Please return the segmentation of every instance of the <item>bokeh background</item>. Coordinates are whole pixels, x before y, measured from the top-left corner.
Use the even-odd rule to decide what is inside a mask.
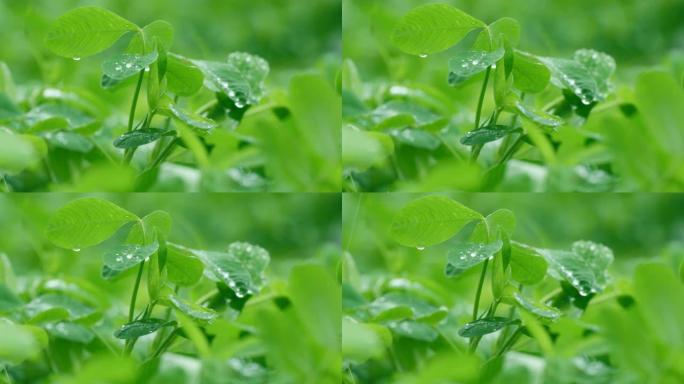
[[[444,2],[459,8],[488,24],[504,16],[516,18],[521,24],[521,40],[520,49],[547,56],[570,56],[576,49],[591,48],[607,52],[618,61],[618,75],[628,78],[641,68],[666,63],[673,60],[681,60],[684,43],[684,25],[681,21],[684,13],[684,2],[680,0],[517,0],[449,0]],[[410,71],[412,80],[430,60],[425,61],[420,65],[416,65],[420,60],[401,54],[393,48],[389,38],[397,20],[415,6],[439,1],[413,0],[343,0],[343,57],[353,59],[367,76],[386,76],[401,77]],[[403,63],[407,68],[398,67],[397,63]]]
[[[569,249],[574,241],[587,240],[605,244],[614,251],[615,259],[612,269],[618,275],[630,275],[633,266],[645,260],[660,260],[671,263],[675,269],[684,258],[684,196],[677,194],[577,194],[463,193],[445,194],[446,195],[486,216],[499,208],[511,209],[515,214],[518,223],[513,239],[541,248]],[[399,209],[409,202],[422,196],[418,194],[381,194],[345,195],[343,203],[343,247],[353,255],[362,272],[374,273],[388,270],[397,275],[416,273],[442,280],[448,242],[420,251],[398,245],[389,236],[389,230],[394,216]]]
[[[150,0],[140,1],[118,0],[0,0],[0,34],[3,38],[3,43],[0,47],[0,59],[8,63],[18,83],[37,80],[36,73],[47,83],[59,80],[69,84],[99,83],[99,65],[79,65],[51,54],[44,48],[43,39],[50,23],[60,15],[75,7],[89,5],[105,7],[141,26],[158,19],[168,20],[175,28],[176,32],[172,51],[194,58],[221,60],[233,51],[244,51],[260,55],[268,60],[272,68],[278,69],[269,80],[278,84],[286,84],[291,72],[326,65],[327,61],[339,62],[341,38],[340,21],[341,13],[339,0],[318,0],[310,2],[278,0]],[[85,60],[99,63],[101,59],[96,56]]]

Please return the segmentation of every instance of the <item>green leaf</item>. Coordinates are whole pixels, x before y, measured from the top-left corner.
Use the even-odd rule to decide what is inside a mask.
[[[502,38],[508,41],[510,45],[514,47],[519,44],[521,31],[520,30],[520,25],[517,20],[509,17],[505,17],[495,21],[487,26],[474,45],[474,47],[484,49],[490,50],[494,48],[501,48],[501,44]]]
[[[172,244],[168,244],[168,249],[166,265],[167,273],[167,280],[180,286],[189,286],[194,284],[200,280],[204,271],[204,264],[199,258],[184,248]]]
[[[477,145],[481,145],[498,140],[512,133],[520,130],[521,129],[503,125],[488,125],[469,132],[464,135],[460,140],[461,144],[469,146]]]
[[[520,113],[520,115],[539,125],[552,128],[557,128],[563,124],[563,120],[557,116],[540,111],[536,111],[524,105],[521,101],[517,101],[515,105],[516,110]]]
[[[104,265],[112,271],[124,271],[135,266],[148,258],[157,251],[159,246],[157,242],[148,245],[130,244],[124,244],[118,245],[106,251],[103,256]]]
[[[170,92],[180,96],[191,96],[201,89],[204,79],[203,73],[189,60],[181,56],[170,54],[168,56],[165,76],[167,80],[167,87]]]
[[[638,110],[645,121],[648,131],[663,150],[667,151],[670,156],[675,156],[680,160],[684,155],[684,130],[681,123],[684,118],[684,92],[676,80],[668,73],[660,71],[651,71],[640,74],[636,83],[636,102]]]
[[[445,272],[447,276],[456,276],[478,264],[488,259],[493,259],[494,255],[501,250],[503,243],[500,239],[490,244],[477,243],[457,243],[447,252],[447,262]]]
[[[377,298],[367,306],[369,313],[375,321],[380,321],[388,319],[396,320],[400,320],[408,318],[421,321],[428,320],[432,323],[438,322],[446,317],[447,313],[446,309],[435,306],[422,299],[405,293],[391,292]],[[397,308],[402,308],[402,311],[396,311]],[[392,316],[387,316],[393,312]]]
[[[18,325],[8,322],[0,321],[0,333],[2,336],[2,343],[0,343],[0,360],[18,364],[27,359],[38,356],[41,350],[40,345],[34,334],[28,330],[26,326]]]
[[[39,164],[43,156],[42,150],[37,145],[28,135],[19,135],[10,133],[0,130],[0,172],[16,173]]]
[[[140,219],[133,214],[108,201],[95,198],[82,198],[71,202],[60,209],[49,221],[46,231],[46,236],[51,242],[60,247],[78,250],[82,248],[98,244],[112,236],[124,224]]]
[[[567,88],[580,98],[581,102],[587,106],[595,102],[604,100],[607,96],[611,89],[609,79],[617,68],[614,59],[607,54],[591,50],[580,50],[575,53],[573,60],[543,57],[539,59],[551,70],[553,84],[561,88]]]
[[[148,51],[152,49],[156,43],[159,49],[159,45],[163,51],[167,51],[171,48],[174,38],[174,29],[172,25],[166,21],[162,20],[156,20],[142,28],[142,34],[135,34],[131,40],[127,49],[130,52],[142,54],[144,52],[146,46]]]
[[[675,276],[671,269],[665,265],[652,263],[640,265],[636,268],[634,279],[634,295],[640,311],[648,328],[648,333],[664,343],[680,350],[684,344],[684,304],[681,299],[684,295],[684,286]]]
[[[592,293],[601,292],[608,283],[607,268],[612,262],[614,257],[612,251],[606,246],[588,241],[578,241],[573,244],[571,251],[553,250],[543,249],[538,251],[548,261],[552,275],[556,278],[568,281],[571,285],[577,289],[580,295],[586,296]]]
[[[418,104],[405,101],[395,100],[391,100],[379,106],[371,113],[370,118],[376,129],[382,129],[398,127],[401,128],[408,126],[430,130],[435,130],[440,128],[446,124],[446,119],[429,109]]]
[[[96,310],[92,307],[84,304],[68,296],[61,294],[45,294],[35,298],[24,307],[25,312],[29,318],[33,318],[43,313],[56,308],[62,309],[67,311],[70,319],[75,320],[82,319],[91,316]]]
[[[88,6],[74,9],[59,17],[51,27],[47,34],[45,41],[48,48],[55,53],[64,57],[78,59],[96,54],[110,47],[127,32],[140,30],[137,25],[103,8]]]
[[[84,153],[88,153],[94,148],[94,144],[86,137],[78,133],[70,131],[59,131],[57,132],[44,132],[42,135],[49,144],[53,146],[76,152]]]
[[[392,322],[388,324],[388,327],[395,333],[401,336],[412,339],[421,341],[430,342],[435,341],[439,335],[437,331],[431,326],[427,324],[411,320],[401,320],[403,321]]]
[[[362,362],[372,358],[380,358],[384,355],[385,348],[391,346],[391,341],[387,343],[384,342],[385,338],[382,333],[382,328],[376,325],[360,323],[349,317],[344,317],[342,321],[342,332],[344,336],[342,339],[342,354],[347,359],[351,359],[357,362]],[[391,340],[391,334],[388,338]]]
[[[45,327],[49,334],[55,337],[79,343],[86,344],[90,343],[95,337],[93,333],[82,325],[70,322],[57,322],[59,323],[47,324]]]
[[[134,148],[151,143],[165,136],[174,135],[174,131],[154,128],[147,128],[145,129],[138,129],[126,133],[114,140],[114,146],[121,149]]]
[[[18,117],[22,115],[22,110],[4,93],[0,92],[0,120],[5,120],[14,118]]]
[[[482,51],[472,51],[460,52],[449,60],[449,68],[448,83],[452,86],[456,86],[464,82],[470,78],[486,70],[500,60],[504,55],[504,49],[502,48],[492,52]]]
[[[433,134],[420,129],[405,128],[400,130],[391,130],[389,133],[396,141],[405,145],[428,150],[435,150],[441,145],[441,141]]]
[[[205,135],[218,126],[216,122],[212,120],[199,115],[191,114],[185,112],[181,110],[174,104],[169,104],[169,110],[171,111],[174,118],[183,123],[194,131],[200,134]]]
[[[519,320],[513,320],[503,317],[495,317],[490,317],[476,320],[468,323],[458,330],[458,334],[463,337],[469,338],[483,336],[497,331],[509,325],[514,324],[519,322]]]
[[[444,50],[456,44],[472,30],[481,27],[485,27],[485,24],[462,11],[447,4],[427,4],[413,9],[402,18],[395,29],[392,38],[395,45],[401,50],[407,53],[419,55],[426,55]]]
[[[397,242],[405,246],[420,248],[440,243],[452,237],[468,223],[475,220],[484,220],[480,214],[448,198],[440,196],[428,196],[411,202],[402,208],[395,217],[391,226],[390,235]]]
[[[175,322],[163,320],[164,319],[148,318],[150,319],[139,320],[128,323],[124,325],[118,330],[114,332],[114,336],[119,339],[129,340],[130,339],[135,339],[155,332],[163,327],[175,325]]]
[[[0,313],[3,312],[11,311],[23,305],[23,303],[4,283],[0,283]]]
[[[510,262],[512,278],[522,284],[529,285],[538,283],[545,277],[548,266],[546,259],[542,256],[533,248],[521,243],[511,242],[511,258]]]
[[[236,52],[229,55],[226,62],[218,62],[194,60],[192,61],[202,72],[205,78],[204,85],[211,90],[215,92],[221,92],[230,98],[238,109],[257,104],[263,95],[264,91],[264,87],[263,83],[269,72],[269,65],[265,60],[258,56],[240,52]]]
[[[553,321],[557,320],[561,315],[560,311],[555,308],[539,303],[534,302],[522,296],[519,292],[514,292],[513,297],[517,305],[522,309],[541,318]]]
[[[25,115],[26,123],[31,127],[29,132],[36,132],[65,129],[84,131],[94,126],[97,127],[97,121],[91,116],[78,109],[66,104],[48,103],[50,104],[42,104],[32,109]]]
[[[361,171],[364,171],[371,167],[384,165],[389,156],[394,153],[394,143],[388,135],[380,132],[368,132],[349,126],[345,126],[342,130],[342,161],[345,168],[350,168]]]
[[[128,235],[127,242],[137,244],[148,244],[152,242],[156,234],[160,234],[166,237],[170,234],[172,223],[172,218],[166,211],[157,210],[143,217],[141,222],[137,222],[131,229]]]
[[[521,51],[515,51],[514,55],[512,73],[515,87],[520,90],[527,93],[535,93],[543,91],[549,83],[551,76],[551,72],[539,59],[532,55]]]
[[[218,317],[218,314],[214,311],[210,309],[197,304],[186,301],[175,295],[170,295],[168,299],[173,306],[175,308],[182,313],[196,320],[207,322],[211,321]]]
[[[264,282],[263,274],[270,261],[270,255],[266,250],[258,246],[243,242],[237,242],[229,244],[227,252],[195,251],[193,253],[199,256],[206,266],[205,274],[213,280],[222,282],[232,289],[238,297],[242,297],[258,293]]]
[[[115,80],[120,81],[136,75],[145,70],[149,70],[149,66],[153,64],[158,59],[158,54],[155,50],[150,53],[145,55],[138,54],[122,53],[114,56],[106,60],[102,63],[102,67],[103,75]]]

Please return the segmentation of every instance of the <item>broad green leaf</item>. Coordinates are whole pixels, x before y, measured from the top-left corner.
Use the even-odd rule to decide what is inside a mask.
[[[477,243],[458,243],[451,247],[447,254],[447,262],[445,272],[447,276],[456,276],[478,264],[488,259],[493,259],[494,255],[501,250],[503,244],[501,240],[489,244]]]
[[[345,316],[342,321],[342,354],[347,359],[351,359],[358,362],[362,362],[372,358],[379,358],[383,356],[385,350],[391,343],[385,343],[384,338],[381,334],[381,328],[370,324],[360,323],[351,318]]]
[[[110,47],[126,33],[140,30],[135,24],[105,9],[91,6],[86,6],[69,11],[58,18],[51,27],[47,34],[45,41],[48,48],[58,55],[78,60],[83,57],[94,55]]]
[[[238,297],[243,297],[247,295],[253,295],[259,292],[264,282],[263,274],[270,261],[270,255],[266,250],[258,246],[242,242],[236,242],[229,245],[226,252],[202,251],[193,251],[204,263],[207,267],[205,273],[210,279],[223,282],[234,291]]]
[[[536,111],[525,105],[519,100],[515,105],[516,110],[520,113],[520,115],[530,120],[530,121],[545,127],[556,128],[563,124],[563,120],[557,116],[540,111]]]
[[[643,264],[636,268],[634,279],[634,294],[639,310],[643,317],[648,328],[648,334],[654,336],[661,342],[674,347],[681,351],[684,346],[684,304],[682,300],[684,293],[684,286],[675,276],[670,267],[660,264]]]
[[[681,159],[684,155],[684,129],[681,122],[684,117],[684,91],[674,78],[668,73],[656,71],[642,73],[638,78],[636,85],[636,101],[639,112],[646,122],[646,127],[661,148],[665,149],[671,155]]]
[[[520,129],[508,126],[500,125],[488,125],[469,132],[464,135],[460,140],[461,144],[469,146],[477,145],[481,145],[501,139],[511,133],[518,131]]]
[[[4,321],[0,321],[0,335],[2,335],[2,341],[0,344],[0,360],[10,362],[14,364],[18,364],[27,359],[35,357],[40,353],[40,344],[33,333],[23,326]]]
[[[486,50],[492,50],[495,48],[501,48],[501,44],[502,38],[507,40],[513,47],[517,46],[520,40],[520,26],[517,20],[509,17],[505,17],[495,21],[487,26],[482,32],[475,43],[474,48]]]
[[[412,339],[421,341],[430,342],[435,341],[439,335],[437,331],[430,325],[420,322],[412,320],[401,320],[403,321],[392,322],[388,324],[388,327],[395,333],[401,336]]]
[[[59,308],[67,311],[70,319],[75,320],[82,319],[91,316],[96,310],[92,307],[84,304],[68,296],[61,294],[46,294],[37,297],[25,305],[24,309],[28,317],[33,318],[44,312],[46,312],[55,308]]]
[[[194,94],[200,90],[204,81],[204,77],[201,71],[189,60],[181,56],[171,54],[168,55],[166,71],[167,89],[174,94],[181,96],[189,96]]]
[[[263,83],[269,72],[269,65],[264,59],[258,56],[242,52],[230,53],[226,62],[218,62],[194,60],[193,63],[201,70],[204,75],[204,85],[211,90],[215,92],[221,92],[230,98],[238,109],[257,104],[263,95],[264,91],[264,85]]]
[[[528,299],[518,292],[514,292],[513,297],[516,304],[522,309],[528,312],[541,318],[553,321],[557,320],[561,315],[560,311],[555,308],[548,306],[544,304],[535,302]]]
[[[114,337],[125,340],[138,338],[155,332],[163,327],[175,325],[175,322],[163,320],[164,319],[149,318],[149,319],[133,321],[122,326],[121,328],[114,332]]]
[[[432,323],[438,322],[446,317],[447,313],[446,309],[435,306],[418,297],[403,293],[391,292],[377,298],[367,306],[370,315],[377,321],[382,321],[378,318],[387,318],[384,314],[397,308],[403,308],[407,310],[401,312],[407,316],[394,317],[393,320],[399,320],[407,318],[421,321],[428,320]]]
[[[71,202],[60,209],[49,221],[46,231],[47,238],[54,244],[64,248],[78,249],[98,244],[112,236],[122,226],[127,223],[138,220],[137,216],[108,201],[95,198],[82,198]]]
[[[607,54],[591,50],[579,50],[575,54],[573,59],[543,58],[539,58],[551,71],[553,84],[561,88],[566,88],[570,90],[577,96],[578,96],[583,104],[588,105],[605,99],[611,90],[609,80],[616,68],[615,60]]]
[[[174,117],[181,122],[190,128],[195,132],[204,135],[208,133],[219,125],[214,121],[205,117],[197,115],[187,113],[178,108],[175,104],[170,104],[169,109]]]
[[[504,49],[502,48],[492,52],[482,51],[472,51],[460,52],[449,60],[449,68],[448,83],[452,86],[456,86],[464,82],[470,78],[486,70],[504,57]]]
[[[521,243],[512,242],[511,247],[511,258],[510,262],[512,278],[522,284],[529,285],[538,283],[545,277],[548,266],[546,259],[542,256],[533,248]]]
[[[156,234],[160,234],[164,236],[168,236],[170,232],[172,224],[172,218],[166,211],[157,210],[143,217],[141,222],[137,222],[131,229],[128,235],[127,242],[137,244],[148,244],[152,242]]]
[[[3,283],[0,283],[0,313],[10,311],[22,306],[23,302]]]
[[[520,51],[515,51],[514,55],[512,71],[515,87],[520,90],[527,93],[535,93],[540,92],[545,89],[549,82],[551,77],[551,73],[547,67],[538,59],[533,55]]]
[[[170,130],[151,128],[139,129],[126,133],[114,140],[113,146],[124,149],[129,148],[136,148],[140,146],[154,142],[162,137],[175,134]]]
[[[418,148],[429,150],[435,150],[441,145],[441,141],[433,134],[421,129],[406,128],[399,130],[391,130],[389,133],[396,141],[402,144]]]
[[[47,324],[45,327],[49,334],[55,337],[79,343],[86,344],[90,343],[95,337],[91,330],[79,324],[70,322],[57,322],[59,323]]]
[[[172,46],[174,38],[174,28],[169,22],[162,20],[155,20],[142,28],[142,34],[139,33],[134,35],[129,44],[127,50],[130,52],[141,54],[146,51],[151,51],[155,44],[164,51],[168,51]]]
[[[483,336],[497,331],[509,325],[516,323],[520,321],[510,319],[503,317],[498,317],[494,316],[480,319],[468,323],[458,330],[458,334],[463,337],[469,338]]]
[[[169,300],[173,307],[182,313],[193,319],[208,322],[213,320],[218,317],[218,314],[214,311],[210,309],[194,303],[189,302],[175,295],[170,295]]]
[[[429,109],[418,104],[405,101],[396,100],[392,100],[379,106],[371,113],[370,118],[375,125],[375,129],[381,129],[397,127],[402,128],[409,126],[431,130],[435,130],[440,128],[446,124],[446,119]]]
[[[364,171],[371,167],[383,165],[394,151],[394,144],[391,138],[386,134],[379,132],[369,132],[358,129],[354,127],[346,126],[342,128],[342,161],[345,168],[349,168],[360,171]]]
[[[39,163],[43,156],[40,149],[36,145],[34,141],[30,139],[28,135],[18,135],[0,130],[0,172],[16,173],[33,166]]]
[[[106,251],[103,256],[103,261],[105,266],[114,271],[124,271],[135,266],[148,258],[157,251],[159,246],[157,242],[148,245],[132,244],[124,244],[118,245]]]
[[[83,131],[97,125],[97,121],[91,116],[81,110],[66,104],[46,103],[48,104],[42,104],[30,110],[25,116],[26,123],[31,127],[29,132],[38,132],[62,129],[67,129]]]
[[[468,223],[475,220],[482,220],[483,218],[480,214],[448,198],[440,196],[427,196],[413,201],[402,208],[395,217],[391,226],[390,235],[397,242],[405,246],[420,248],[440,243],[452,237]]]
[[[553,250],[542,249],[537,251],[545,257],[549,264],[552,276],[560,279],[564,279],[577,289],[580,295],[586,296],[592,293],[601,292],[608,283],[607,268],[612,262],[614,257],[612,251],[606,246],[588,241],[578,241],[573,244],[571,251]]]
[[[399,49],[407,53],[419,55],[425,55],[445,50],[457,43],[473,29],[485,27],[485,24],[462,11],[447,4],[427,4],[413,9],[400,20],[393,33],[392,40]]]
[[[149,71],[149,67],[157,60],[159,54],[155,51],[145,55],[126,53],[119,54],[108,59],[102,63],[102,67],[103,75],[115,80],[120,81],[136,75],[145,70]]]
[[[172,244],[168,244],[168,250],[166,263],[167,275],[167,279],[171,282],[180,286],[186,286],[193,285],[201,279],[204,271],[204,265],[199,258],[184,248],[176,246]]]
[[[83,153],[88,153],[94,148],[94,144],[86,137],[78,133],[70,131],[59,131],[55,132],[46,132],[41,134],[50,145],[72,151]]]

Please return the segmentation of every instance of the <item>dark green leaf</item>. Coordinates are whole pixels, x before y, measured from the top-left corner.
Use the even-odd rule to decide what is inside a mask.
[[[477,145],[481,145],[501,139],[511,133],[518,131],[521,129],[502,125],[491,125],[489,126],[485,126],[469,132],[460,139],[461,144],[469,146]]]
[[[89,152],[94,148],[94,144],[87,138],[79,133],[68,131],[58,131],[56,132],[46,132],[42,135],[49,144],[53,146],[76,152],[85,153]]]
[[[125,340],[138,338],[155,332],[163,327],[175,325],[175,322],[161,319],[150,318],[143,320],[138,320],[124,325],[118,330],[114,332],[114,337]]]
[[[469,338],[483,336],[497,331],[508,325],[516,323],[520,321],[510,319],[503,317],[497,317],[496,316],[476,320],[468,323],[459,329],[458,334],[463,337]]]
[[[23,303],[4,283],[0,283],[0,312],[5,312],[10,311],[19,307],[23,305]]]
[[[68,322],[58,322],[60,323],[49,324],[45,325],[45,328],[52,336],[75,342],[85,344],[90,343],[95,337],[91,331],[79,324]]]
[[[405,145],[428,150],[435,150],[441,145],[441,141],[433,134],[420,129],[405,128],[400,130],[391,130],[389,133],[396,141]]]
[[[153,128],[149,128],[145,129],[139,129],[126,133],[114,140],[114,147],[125,149],[128,148],[135,148],[155,141],[161,138],[161,137],[174,134],[172,130],[168,130]]]
[[[439,335],[437,331],[431,326],[427,324],[411,320],[404,320],[396,322],[392,322],[388,324],[389,328],[395,333],[401,336],[421,341],[430,342],[435,341]]]

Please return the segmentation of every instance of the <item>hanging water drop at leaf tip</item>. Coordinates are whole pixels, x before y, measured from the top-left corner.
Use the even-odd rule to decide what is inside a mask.
[[[75,61],[80,61],[81,59],[82,58],[78,56],[74,56],[73,59]]]

